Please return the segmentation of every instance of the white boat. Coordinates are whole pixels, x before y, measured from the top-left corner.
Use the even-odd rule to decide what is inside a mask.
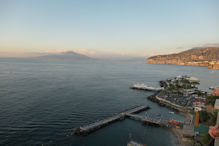
[[[157,91],[164,90],[164,88],[156,88],[148,86],[144,84],[135,84],[130,88],[135,89],[144,90],[153,91]]]
[[[174,112],[169,112],[170,114],[174,114]]]

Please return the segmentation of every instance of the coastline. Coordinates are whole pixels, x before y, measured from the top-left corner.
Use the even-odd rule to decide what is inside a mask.
[[[169,63],[164,63],[158,62],[160,63],[156,62],[157,63],[153,62],[147,62],[147,64],[151,64],[166,65],[171,65],[186,66],[200,67],[204,67],[210,69],[214,69],[218,70],[219,68],[219,64],[206,64],[208,65],[204,64],[185,64],[181,63],[183,64]]]
[[[179,146],[191,146],[192,144],[192,139],[186,138],[183,137],[182,133],[182,129],[170,128],[172,129],[170,129],[172,133],[176,136],[179,143]]]
[[[171,131],[177,138],[180,146],[191,146],[192,144],[192,139],[183,137],[182,133],[182,129],[172,128],[170,129]],[[190,120],[193,118],[191,113],[179,112],[178,114],[185,116],[185,120],[183,121]]]

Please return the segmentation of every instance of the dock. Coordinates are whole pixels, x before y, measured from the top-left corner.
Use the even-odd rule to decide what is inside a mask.
[[[135,84],[129,88],[134,89],[140,90],[151,91],[160,91],[165,89],[163,87],[159,88],[151,87],[144,84]]]
[[[89,133],[106,126],[107,125],[116,121],[126,119],[124,118],[128,116],[128,115],[140,112],[144,110],[146,110],[150,108],[149,106],[148,106],[143,105],[139,106],[126,110],[125,111],[115,115],[102,120],[97,121],[87,125],[81,126],[77,128],[74,128],[73,130],[73,134],[81,135],[85,135],[89,134]]]
[[[136,120],[139,120],[147,124],[152,125],[160,126],[164,127],[168,127],[168,121],[163,120],[159,119],[152,118],[147,116],[145,116],[134,114],[129,114],[125,115]]]

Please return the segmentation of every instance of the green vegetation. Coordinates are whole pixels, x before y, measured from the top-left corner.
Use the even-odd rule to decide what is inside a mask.
[[[217,112],[215,112],[212,114],[205,111],[199,111],[199,116],[200,114],[199,119],[200,123],[201,123],[211,126],[216,124],[217,114]]]
[[[194,87],[192,86],[199,83],[194,83],[196,82],[192,83],[194,82],[191,83],[189,80],[185,79],[181,79],[183,80],[175,80],[172,84],[171,82],[168,88],[168,90],[180,90],[187,89],[191,89]]]
[[[208,96],[206,99],[206,105],[210,105],[209,104],[213,106],[214,106],[216,99],[219,99],[219,96],[215,96],[211,95],[212,96]]]
[[[200,115],[199,117],[200,123],[203,123],[210,126],[214,125],[212,126],[216,125],[217,116],[217,112],[215,112],[212,114],[205,111],[199,111],[199,115]],[[213,105],[215,104],[215,100],[219,98],[218,96],[208,96],[206,100],[206,105]],[[202,138],[201,144],[202,143],[203,145],[207,145],[210,142],[211,138],[209,134],[205,134]]]
[[[202,91],[196,90],[195,93],[196,94],[199,96],[203,95],[204,94],[200,92]]]
[[[210,114],[208,112],[204,111],[199,111],[199,121],[202,123],[206,123],[210,118]]]
[[[168,88],[168,90],[172,90],[179,89],[177,88],[172,85],[171,84]]]
[[[185,84],[191,84],[189,80],[185,79],[182,79],[181,82]]]
[[[203,145],[207,145],[211,139],[211,138],[209,134],[205,134],[202,138],[202,143]]]
[[[192,89],[192,88],[191,84],[186,84],[181,87],[184,89]]]
[[[214,114],[210,114],[209,126],[210,125],[216,125],[217,116],[217,112],[214,112]]]
[[[169,85],[168,90],[177,90],[188,89],[192,89],[193,88],[191,84],[183,84],[182,86],[176,85],[177,86],[171,85]]]

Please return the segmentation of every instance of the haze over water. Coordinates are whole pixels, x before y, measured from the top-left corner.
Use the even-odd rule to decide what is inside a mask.
[[[149,105],[151,109],[141,113],[153,116],[160,113],[163,119],[170,119],[183,120],[185,117],[175,114],[170,114],[168,109],[160,106],[147,100],[146,97],[152,94],[151,92],[137,91],[128,88],[135,83],[144,83],[150,86],[159,87],[158,81],[179,75],[184,75],[195,76],[201,80],[200,89],[206,89],[210,86],[214,86],[219,84],[219,72],[217,69],[212,75],[210,70],[204,67],[179,66],[169,65],[156,65],[146,64],[145,60],[139,61],[78,61],[52,61],[29,59],[0,59],[0,132],[0,145],[28,145],[32,144],[45,145],[82,145],[101,146],[105,145],[123,146],[132,140],[148,145],[174,145],[178,144],[176,138],[169,130],[155,127],[146,126],[137,121],[127,119],[121,122],[117,122],[90,134],[86,137],[72,136],[68,136],[69,132],[72,128],[92,122],[122,111],[137,105]]]

